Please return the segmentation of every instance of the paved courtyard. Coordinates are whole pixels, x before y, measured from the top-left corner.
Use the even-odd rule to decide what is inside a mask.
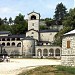
[[[0,75],[16,75],[21,72],[28,69],[34,68],[38,66],[47,65],[61,65],[61,60],[57,60],[45,59],[10,59],[10,62],[1,62],[0,65]]]

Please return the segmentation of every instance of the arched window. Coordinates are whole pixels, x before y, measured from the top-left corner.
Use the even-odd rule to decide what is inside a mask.
[[[19,43],[18,42],[17,47],[21,47],[21,43]]]
[[[37,56],[42,56],[42,51],[43,50],[39,49],[37,51]]]
[[[31,18],[31,20],[36,20],[36,16],[34,15],[32,15]]]
[[[10,38],[7,38],[7,41],[10,41]]]
[[[12,42],[12,46],[15,46],[15,44],[16,43]]]
[[[17,41],[21,40],[19,39],[21,38],[17,38]]]
[[[5,41],[5,38],[2,38],[2,41]]]
[[[10,43],[8,41],[7,46],[10,46]]]
[[[43,56],[48,56],[48,51],[49,50],[45,49],[43,51]]]
[[[49,56],[54,56],[54,50],[51,48],[49,51]]]
[[[15,41],[15,38],[10,39],[13,41]]]
[[[5,46],[5,43],[2,43],[3,46]]]
[[[55,55],[58,56],[60,56],[60,49],[57,48],[55,51]]]

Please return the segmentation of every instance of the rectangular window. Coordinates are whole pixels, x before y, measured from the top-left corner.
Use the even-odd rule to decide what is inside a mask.
[[[70,48],[70,41],[67,41],[67,48]]]

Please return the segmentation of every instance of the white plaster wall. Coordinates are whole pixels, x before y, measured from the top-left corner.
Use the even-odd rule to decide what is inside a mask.
[[[26,34],[26,38],[28,36],[33,36],[34,39],[39,40],[39,33],[33,30],[30,31],[29,30]],[[34,34],[32,34],[33,31]]]
[[[56,32],[46,32],[44,33],[40,33],[40,41],[46,41],[53,42],[54,40],[54,36],[58,33]]]

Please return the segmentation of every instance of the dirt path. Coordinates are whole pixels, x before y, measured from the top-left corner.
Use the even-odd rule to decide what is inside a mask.
[[[37,67],[37,66],[46,65],[60,65],[60,63],[61,65],[60,60],[55,60],[41,59],[11,59],[10,62],[4,62],[0,63],[0,75],[16,75],[25,70],[31,69]]]

